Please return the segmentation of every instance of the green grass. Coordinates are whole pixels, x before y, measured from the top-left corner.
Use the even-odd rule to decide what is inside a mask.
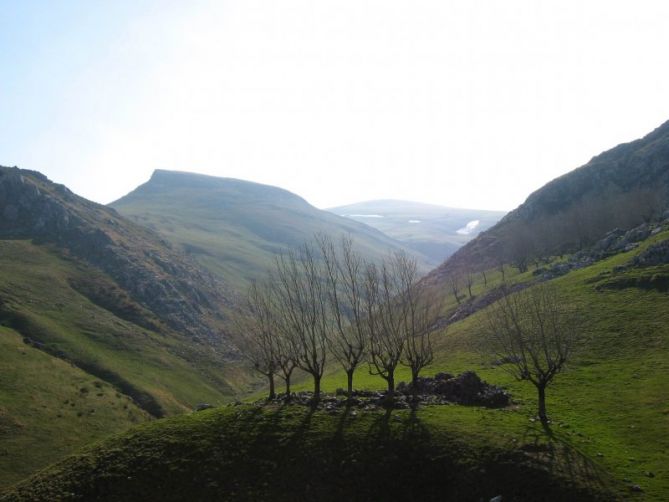
[[[669,496],[669,360],[669,295],[665,292],[632,288],[597,291],[598,285],[614,277],[654,274],[669,274],[669,266],[657,267],[650,271],[634,269],[618,274],[613,273],[613,268],[626,263],[636,254],[655,242],[669,238],[669,232],[664,232],[646,241],[637,250],[617,255],[586,268],[574,271],[553,281],[585,315],[584,338],[578,353],[565,372],[557,376],[547,393],[548,411],[554,422],[554,431],[558,431],[574,447],[602,465],[621,483],[641,485],[648,500],[666,500]],[[439,371],[457,373],[467,370],[474,370],[491,383],[504,386],[511,392],[518,405],[517,414],[527,422],[536,412],[536,399],[534,387],[528,383],[516,381],[501,368],[492,366],[471,348],[477,335],[477,318],[480,313],[453,325],[434,337],[436,357],[434,364],[425,370],[423,374],[433,374]],[[371,376],[364,366],[356,373],[354,383],[357,388],[381,389],[385,383],[379,377]],[[323,379],[323,390],[332,392],[346,383],[345,374],[333,365]],[[519,275],[517,271],[506,278],[519,282],[531,279],[531,271]],[[304,375],[294,390],[311,390],[311,381]],[[396,380],[410,380],[407,368],[400,368]],[[446,293],[449,299],[444,307],[448,311],[454,309],[456,305],[452,295]],[[489,284],[495,284],[501,279],[490,273]],[[479,282],[474,288],[475,295],[485,291]],[[470,427],[476,427],[476,418],[470,415]]]
[[[86,396],[95,412],[89,416],[89,410],[75,406],[93,425],[82,431],[82,420],[65,415],[57,420],[52,418],[61,408],[60,403],[71,397],[71,382],[100,380],[109,389],[112,384],[125,401],[131,397],[151,412],[157,407],[165,414],[181,413],[201,402],[220,404],[230,401],[241,389],[232,385],[244,386],[244,373],[233,364],[224,365],[186,338],[168,330],[153,331],[123,319],[92,302],[69,285],[74,280],[91,282],[105,290],[113,290],[113,283],[101,273],[60,256],[50,249],[24,241],[0,241],[0,323],[7,327],[0,332],[0,341],[8,350],[1,350],[0,408],[11,423],[21,423],[22,427],[10,427],[0,435],[0,451],[7,452],[0,457],[0,488],[56,460],[91,441],[127,427],[137,421],[146,420],[148,416],[131,402],[132,418],[97,400],[93,391]],[[24,344],[23,336],[42,343],[41,351]],[[30,410],[45,410],[42,414],[26,413]],[[65,382],[61,393],[58,384],[61,380]],[[30,400],[32,408],[27,406],[26,399]],[[137,312],[144,312],[135,305]]]
[[[610,500],[619,488],[600,469],[559,437],[547,440],[542,430],[514,411],[495,411],[455,406],[428,407],[418,411],[356,411],[343,408],[334,414],[298,406],[269,407],[231,406],[144,425],[90,448],[41,473],[12,490],[3,500],[61,499],[88,500],[314,500],[486,500],[501,494],[510,500],[538,500],[550,493],[551,500]]]
[[[402,244],[372,228],[349,219],[315,208],[299,197],[282,189],[248,182],[184,173],[157,171],[149,182],[111,205],[123,215],[155,230],[171,242],[181,247],[202,265],[223,279],[228,286],[241,291],[245,290],[250,280],[264,278],[268,269],[272,267],[275,256],[287,249],[294,249],[312,239],[318,233],[324,233],[337,240],[342,235],[351,235],[361,253],[372,259],[379,259],[393,249],[401,248]],[[435,264],[420,253],[414,252],[423,271],[427,272]]]
[[[6,328],[0,328],[0,431],[0,487],[6,486],[28,476],[38,469],[92,441],[109,434],[123,430],[134,424],[150,420],[149,415],[138,407],[130,398],[118,392],[110,385],[61,360],[23,343],[22,337],[15,332]]]

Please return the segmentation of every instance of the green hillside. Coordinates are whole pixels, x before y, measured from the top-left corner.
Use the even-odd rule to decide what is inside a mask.
[[[342,235],[350,235],[357,243],[362,253],[369,257],[380,258],[391,250],[402,247],[401,243],[368,226],[314,207],[298,196],[280,188],[234,179],[220,178],[189,173],[156,170],[149,181],[121,199],[110,205],[120,213],[158,232],[229,284],[242,288],[252,279],[263,276],[275,256],[288,248],[294,248],[313,238],[316,233],[324,233],[336,239]],[[435,264],[421,254],[414,251],[425,272]]]
[[[663,231],[646,240],[635,250],[618,254],[553,280],[573,305],[578,306],[585,315],[584,340],[565,373],[558,376],[547,394],[548,411],[554,423],[553,430],[559,441],[565,441],[608,472],[627,489],[620,493],[631,495],[629,487],[635,484],[641,487],[647,500],[665,500],[669,495],[669,396],[667,389],[669,374],[669,263],[653,267],[620,269],[649,247],[660,242],[669,243],[669,220]],[[502,385],[510,390],[519,407],[505,414],[511,421],[504,423],[492,412],[490,419],[482,418],[483,411],[467,411],[468,427],[477,427],[482,420],[500,435],[511,423],[512,434],[519,439],[531,424],[530,420],[536,413],[536,391],[531,384],[517,382],[499,367],[482,358],[475,349],[480,312],[450,325],[435,337],[436,360],[424,373],[431,374],[441,371],[453,373],[473,369],[489,382]],[[474,300],[501,283],[499,272],[489,270],[487,288],[479,275],[473,288]],[[346,375],[334,368],[322,383],[327,392],[345,385]],[[384,382],[363,370],[356,375],[357,386],[382,389]],[[536,281],[534,270],[524,273],[509,269],[506,276],[509,284]],[[458,308],[453,296],[448,295],[444,318],[450,317]],[[456,406],[443,411],[445,421],[451,421]],[[398,379],[410,380],[409,372],[405,368]],[[298,388],[309,389],[311,384],[308,380]]]
[[[483,231],[487,230],[504,216],[505,212],[452,208],[443,206],[398,200],[375,200],[328,209],[333,213],[362,222],[377,229],[428,257],[435,266],[439,265],[458,249]]]
[[[199,402],[224,403],[237,391],[230,382],[245,383],[235,364],[227,364],[205,347],[194,345],[189,337],[175,333],[164,327],[157,318],[127,297],[108,276],[77,261],[60,256],[56,250],[19,240],[0,240],[0,325],[0,366],[0,411],[3,425],[0,440],[0,486],[17,480],[91,441],[150,418],[190,410]]]
[[[229,303],[226,287],[147,229],[119,216],[115,211],[79,197],[36,172],[0,166],[0,337],[1,351],[0,406],[2,429],[0,436],[0,488],[60,458],[87,443],[123,429],[136,422],[187,411],[200,402],[225,403],[249,384],[248,372],[241,369],[233,342],[225,335],[223,309]]]
[[[356,493],[361,500],[379,500],[392,493],[399,500],[411,500],[412,495],[427,500],[487,500],[499,494],[515,500],[585,500],[639,497],[645,500],[665,500],[669,491],[669,405],[666,383],[669,379],[669,303],[667,299],[669,264],[650,267],[624,266],[656,243],[669,243],[669,221],[663,230],[642,242],[636,250],[620,253],[551,281],[587,315],[583,341],[566,372],[558,376],[548,393],[548,411],[552,422],[550,435],[535,421],[536,399],[533,386],[512,380],[508,374],[474,351],[479,312],[453,324],[435,335],[436,359],[424,374],[446,371],[454,373],[473,369],[491,383],[505,386],[512,393],[514,405],[501,410],[462,406],[422,406],[415,414],[407,410],[347,410],[310,412],[298,404],[280,408],[228,407],[145,426],[72,457],[22,484],[6,500],[26,500],[36,497],[51,498],[70,492],[83,499],[94,496],[129,499],[150,495],[177,500],[190,493],[194,497],[308,499],[310,495],[327,500]],[[501,283],[500,274],[490,270],[486,287],[478,276],[470,303]],[[362,369],[356,375],[357,388],[383,389],[383,382]],[[345,375],[334,366],[323,382],[324,389],[332,392],[345,384]],[[534,272],[507,271],[507,281],[515,283],[536,281]],[[447,299],[445,318],[460,308],[450,295]],[[308,389],[311,383],[307,380],[297,388]],[[398,376],[408,380],[408,370]],[[130,478],[128,484],[115,481]]]
[[[510,500],[611,500],[612,486],[606,475],[567,445],[550,448],[541,440],[536,427],[526,425],[519,436],[512,418],[498,412],[484,413],[451,407],[410,412],[357,412],[345,409],[333,414],[301,407],[275,407],[233,406],[157,422],[138,428],[93,447],[33,477],[1,499],[6,501],[67,499],[72,500],[324,500],[488,500],[500,494]],[[525,449],[509,448],[514,436]]]

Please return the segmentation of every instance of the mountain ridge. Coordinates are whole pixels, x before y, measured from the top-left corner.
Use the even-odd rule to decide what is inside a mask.
[[[110,205],[120,213],[152,229],[174,245],[180,247],[214,275],[229,281],[238,289],[244,289],[249,282],[262,277],[276,255],[298,247],[320,233],[328,234],[335,239],[342,235],[350,235],[357,243],[361,252],[377,260],[392,250],[405,249],[404,245],[370,226],[316,208],[300,196],[281,188],[241,180],[175,171],[156,170],[148,181]],[[420,253],[412,251],[426,273],[431,262]]]

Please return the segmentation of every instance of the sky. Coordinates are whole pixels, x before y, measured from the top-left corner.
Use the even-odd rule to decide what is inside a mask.
[[[669,2],[664,1],[400,0],[113,0],[0,0],[0,164],[38,170],[90,200],[108,204],[149,179],[154,169],[189,171],[271,184],[291,190],[321,208],[374,199],[404,199],[455,207],[510,210],[548,181],[586,163],[593,156],[620,143],[639,138],[669,119],[669,67],[667,63]]]

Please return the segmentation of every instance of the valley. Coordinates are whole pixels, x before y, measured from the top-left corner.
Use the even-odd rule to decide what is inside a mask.
[[[0,271],[0,329],[2,381],[0,387],[0,482],[6,490],[3,500],[57,499],[71,493],[73,499],[141,500],[147,497],[180,500],[189,492],[200,498],[328,499],[333,492],[370,499],[396,494],[400,499],[448,497],[572,500],[663,499],[669,491],[667,382],[669,378],[668,215],[669,127],[667,123],[642,139],[615,148],[530,195],[525,203],[493,225],[494,213],[461,248],[417,283],[440,301],[439,319],[431,335],[434,355],[421,374],[477,372],[484,380],[509,392],[512,404],[496,409],[460,404],[352,407],[339,389],[345,387],[346,375],[330,354],[320,388],[340,401],[331,409],[306,394],[313,384],[304,372],[296,371],[292,390],[304,398],[292,403],[266,402],[263,381],[245,361],[245,348],[232,322],[248,283],[264,278],[275,257],[293,250],[319,232],[336,238],[347,234],[367,263],[375,265],[390,253],[404,252],[425,273],[432,257],[416,240],[434,238],[407,231],[429,212],[373,204],[334,210],[346,218],[315,209],[297,196],[269,186],[158,170],[150,182],[108,208],[89,203],[33,172],[3,168],[0,179]],[[514,380],[502,363],[483,356],[479,346],[483,321],[506,288],[514,295],[537,288],[549,283],[569,305],[582,313],[582,332],[573,356],[546,393],[550,422],[543,427],[536,418],[537,393],[528,382]],[[363,363],[355,370],[355,389],[381,393],[386,384]],[[451,225],[455,233],[475,219],[484,221],[482,213],[467,213]],[[397,366],[396,382],[412,379],[405,361]],[[376,229],[348,218],[376,221]],[[340,468],[350,482],[341,482]]]

